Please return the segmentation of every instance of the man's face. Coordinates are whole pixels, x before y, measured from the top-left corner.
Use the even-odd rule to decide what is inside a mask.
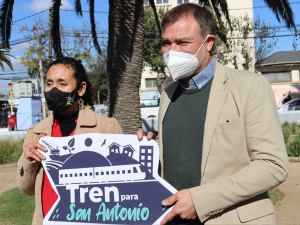
[[[198,50],[203,43],[204,40],[202,39],[200,27],[196,21],[192,16],[184,16],[174,23],[166,25],[162,34],[162,55],[170,50],[182,52],[190,53],[194,55]],[[212,34],[208,39],[196,56],[200,62],[202,60],[206,57],[207,52],[211,52],[215,38]],[[198,72],[200,71],[195,71]]]

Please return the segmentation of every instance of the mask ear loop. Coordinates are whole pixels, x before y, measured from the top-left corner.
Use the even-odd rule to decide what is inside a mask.
[[[191,59],[192,60],[195,56],[196,58],[196,56],[203,46],[210,35],[207,35],[207,36],[203,43],[198,50],[193,56]]]

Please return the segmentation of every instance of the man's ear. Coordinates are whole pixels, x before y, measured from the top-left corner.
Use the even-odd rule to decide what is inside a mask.
[[[86,82],[82,82],[78,90],[78,95],[81,97],[85,94],[86,90],[86,85],[87,87]]]
[[[213,47],[216,37],[213,35],[209,35],[209,38],[208,36],[206,43],[207,41],[207,45],[206,48],[207,46],[207,51],[210,52],[212,51]]]

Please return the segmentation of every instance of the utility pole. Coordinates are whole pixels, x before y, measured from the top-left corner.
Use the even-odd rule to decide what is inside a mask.
[[[48,52],[49,51],[48,53],[49,57],[48,57],[50,61],[52,58],[52,42],[51,35],[52,19],[52,12],[50,7],[49,9],[49,37],[48,35],[49,41],[48,39],[49,43],[49,48]]]
[[[41,85],[42,99],[42,111],[43,119],[47,118],[46,117],[46,107],[45,103],[44,88],[44,75],[43,70],[42,61],[40,58],[39,62],[40,76]]]

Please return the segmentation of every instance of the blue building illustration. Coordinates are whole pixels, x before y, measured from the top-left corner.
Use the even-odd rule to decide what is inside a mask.
[[[135,150],[130,144],[129,145],[123,146],[123,154],[126,154],[127,156],[132,158],[133,154]]]
[[[108,146],[110,154],[120,154],[121,153],[120,150],[120,145],[114,142],[109,146]]]
[[[152,174],[153,170],[153,146],[140,146],[140,160],[139,158],[140,163],[146,167],[151,174]]]

